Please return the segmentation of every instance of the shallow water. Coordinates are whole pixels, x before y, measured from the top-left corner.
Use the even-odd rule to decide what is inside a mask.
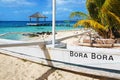
[[[1,36],[0,37],[1,38],[9,39],[18,40],[24,35],[20,34],[9,34],[10,33],[19,33],[34,32],[45,32],[49,31],[50,33],[52,30],[52,26],[27,26],[26,24],[30,22],[27,21],[0,21],[0,34],[3,34],[8,33],[7,35]],[[56,31],[67,30],[74,30],[79,29],[82,27],[74,28],[73,27],[73,26],[75,22],[67,23],[66,23],[63,21],[57,21],[56,24],[58,25],[62,25],[60,26],[56,26]],[[51,25],[51,21],[47,21],[46,23],[50,23]],[[70,24],[70,26],[65,26],[68,24]],[[44,23],[46,22],[41,22]]]

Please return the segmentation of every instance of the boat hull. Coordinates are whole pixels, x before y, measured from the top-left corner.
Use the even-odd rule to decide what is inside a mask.
[[[119,78],[120,80],[120,77],[118,76],[120,73],[120,50],[118,49],[113,49],[99,48],[95,48],[79,46],[72,46],[68,45],[67,48],[53,48],[48,45],[49,46],[44,47],[36,46],[27,46],[15,47],[1,48],[0,51],[2,53],[16,57],[29,60],[32,61],[46,65],[63,69],[70,70],[72,71],[85,73],[90,74],[102,76],[108,76],[114,78],[112,77]]]

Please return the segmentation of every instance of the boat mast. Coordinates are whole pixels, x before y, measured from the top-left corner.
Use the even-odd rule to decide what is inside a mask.
[[[55,47],[55,26],[56,14],[56,0],[52,0],[52,46]]]

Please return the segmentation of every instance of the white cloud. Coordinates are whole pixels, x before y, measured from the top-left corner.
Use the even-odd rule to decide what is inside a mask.
[[[81,7],[82,9],[83,5],[82,4],[85,4],[86,0],[56,0],[56,8],[57,8],[57,13],[61,13],[61,12],[72,12],[74,8],[75,9],[77,7],[77,8],[79,7],[80,8]],[[81,5],[82,5],[82,6]]]
[[[65,17],[68,18],[71,12],[80,10],[81,8],[82,10],[85,5],[86,0],[56,0],[56,10],[57,18]]]
[[[65,8],[58,8],[57,11],[64,11],[71,12],[72,10],[73,9]]]
[[[63,0],[56,0],[56,4],[59,5],[65,4],[67,1]]]
[[[82,4],[86,2],[86,0],[56,0],[56,4],[59,5],[70,5],[71,3],[74,4]]]
[[[28,5],[32,6],[30,5],[35,5],[35,3],[30,2],[26,0],[0,0],[0,3],[6,6],[7,7],[13,7],[26,5],[28,6]]]
[[[17,1],[15,0],[0,0],[0,1],[4,3],[9,3]]]
[[[29,10],[16,10],[12,12],[15,14],[20,14],[27,13],[31,13],[33,11]]]
[[[53,13],[50,11],[43,11],[42,14],[48,15]]]

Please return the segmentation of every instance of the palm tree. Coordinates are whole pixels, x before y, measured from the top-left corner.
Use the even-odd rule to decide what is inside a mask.
[[[85,14],[81,12],[72,12],[70,16],[71,18],[71,16],[74,17],[77,15],[79,17],[83,16],[87,16],[85,20],[85,17],[83,20],[79,20],[75,25],[75,27],[79,26],[79,25],[81,26],[88,27],[92,28],[99,33],[99,35],[103,36],[105,38],[111,38],[115,37],[116,38],[120,37],[120,5],[119,7],[120,3],[120,0],[87,0],[86,3],[87,8],[89,13],[88,16]]]

